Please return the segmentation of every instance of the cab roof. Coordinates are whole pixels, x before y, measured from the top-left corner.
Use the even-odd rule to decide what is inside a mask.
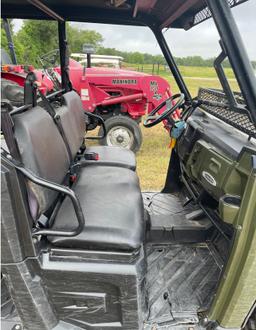
[[[142,25],[156,25],[162,29],[170,27],[188,29],[212,16],[207,6],[205,0],[110,0],[40,0],[2,0],[2,16],[8,18],[35,19],[49,19],[49,13],[41,8],[47,8],[56,13],[61,18],[67,21],[91,22],[115,24]],[[230,8],[249,0],[227,0],[230,6]]]

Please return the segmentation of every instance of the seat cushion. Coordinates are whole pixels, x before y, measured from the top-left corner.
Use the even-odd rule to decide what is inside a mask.
[[[99,160],[95,161],[96,160],[86,160],[86,164],[91,165],[96,165],[94,164],[105,166],[113,166],[122,167],[130,169],[134,171],[136,170],[136,161],[135,154],[130,150],[119,147],[111,146],[93,146],[86,149],[85,154],[88,153],[93,152],[98,154],[99,156]]]
[[[138,179],[136,173],[125,168],[99,166],[90,166],[83,168],[74,190],[78,197],[85,217],[85,226],[83,231],[77,237],[61,237],[49,236],[48,239],[55,245],[61,247],[77,248],[81,249],[86,248],[96,249],[133,250],[140,247],[144,238],[144,213],[143,202]],[[73,230],[77,225],[77,220],[70,200],[66,198],[63,203],[54,222],[52,229]]]

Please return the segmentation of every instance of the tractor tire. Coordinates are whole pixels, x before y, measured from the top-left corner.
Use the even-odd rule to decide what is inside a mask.
[[[107,133],[105,137],[99,141],[101,145],[110,146],[117,146],[132,150],[133,152],[137,152],[140,148],[142,143],[142,133],[140,128],[136,121],[126,116],[119,115],[106,119],[105,124]],[[98,135],[103,136],[103,130],[101,126]]]
[[[24,88],[12,81],[2,78],[1,81],[1,98],[2,100],[6,99],[10,102],[12,106],[18,107],[23,105],[24,103]]]

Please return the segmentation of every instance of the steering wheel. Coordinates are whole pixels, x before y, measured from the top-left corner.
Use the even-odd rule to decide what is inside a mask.
[[[45,54],[40,57],[39,58],[39,59],[44,67],[45,67],[46,69],[47,65],[54,66],[56,63],[59,56],[59,49],[55,49]]]
[[[59,49],[55,49],[39,57],[39,59],[43,67],[43,69],[47,77],[53,82],[54,88],[56,91],[60,89],[61,89],[61,82],[59,77],[54,69],[54,67],[58,59],[59,55]]]
[[[172,119],[168,117],[171,115],[184,103],[185,96],[181,93],[182,94],[176,94],[167,99],[149,113],[143,123],[144,127],[148,127],[146,128],[152,127],[158,124],[165,119],[171,120]],[[165,105],[166,105],[166,110],[160,114],[156,115]],[[175,99],[179,99],[176,101],[175,105],[172,105],[172,101],[177,100]]]

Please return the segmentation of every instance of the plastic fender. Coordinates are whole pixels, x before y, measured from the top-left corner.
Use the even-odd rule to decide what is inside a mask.
[[[1,78],[5,78],[4,79],[12,81],[23,87],[24,85],[25,80],[26,76],[25,74],[17,74],[9,72],[1,72]]]

